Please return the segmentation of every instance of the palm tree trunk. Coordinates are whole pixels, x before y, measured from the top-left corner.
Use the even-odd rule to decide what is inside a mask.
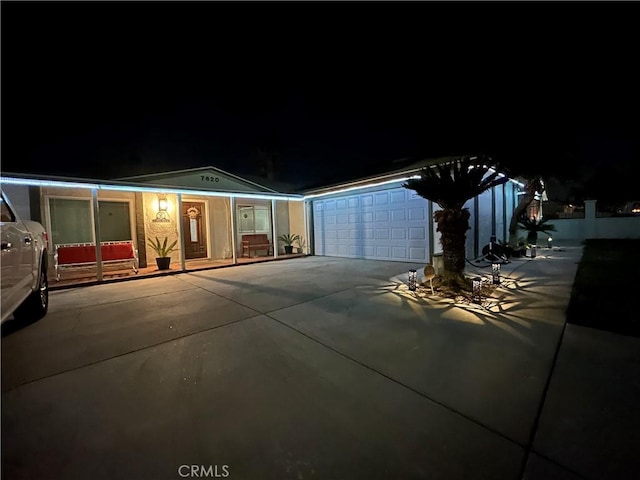
[[[521,196],[512,216],[509,227],[509,245],[513,248],[517,247],[518,240],[517,236],[518,222],[528,206],[535,198],[536,191],[541,192],[542,188],[541,176],[536,176],[527,181],[525,188],[525,192]]]
[[[444,271],[442,275],[442,283],[449,286],[456,287],[464,287],[466,284],[464,273],[466,253],[465,245],[466,241],[466,232],[469,228],[469,221],[470,216],[469,209],[446,209],[435,212],[434,218],[437,223],[437,229],[441,234],[441,242],[443,249],[443,261]]]

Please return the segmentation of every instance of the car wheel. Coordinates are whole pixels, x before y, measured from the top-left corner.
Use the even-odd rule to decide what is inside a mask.
[[[46,268],[41,273],[38,288],[30,294],[24,302],[14,313],[15,319],[31,322],[36,321],[44,317],[48,311],[49,299],[49,288]]]

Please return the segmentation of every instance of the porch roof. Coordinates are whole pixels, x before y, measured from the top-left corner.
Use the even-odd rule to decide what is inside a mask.
[[[275,192],[268,189],[261,191],[205,189],[186,186],[180,186],[151,182],[139,182],[130,180],[104,180],[70,177],[2,172],[0,179],[0,183],[17,184],[32,186],[44,186],[66,188],[83,188],[90,189],[158,193],[178,193],[207,196],[253,198],[301,201],[305,198],[302,194],[291,194]]]
[[[419,173],[421,169],[452,161],[462,156],[457,155],[455,156],[449,156],[425,159],[413,162],[400,168],[354,180],[342,182],[331,185],[318,188],[308,189],[303,192],[306,198],[310,198],[365,188],[408,180]],[[510,178],[511,181],[519,185],[523,185],[515,179]]]

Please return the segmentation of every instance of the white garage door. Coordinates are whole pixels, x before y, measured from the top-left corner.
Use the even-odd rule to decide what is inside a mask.
[[[390,189],[313,201],[315,254],[320,255],[344,257],[401,261],[428,260],[428,240],[427,201],[410,190],[401,187]]]

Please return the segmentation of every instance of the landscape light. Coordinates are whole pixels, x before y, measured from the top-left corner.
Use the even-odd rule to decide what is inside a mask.
[[[493,284],[495,285],[499,285],[500,283],[500,273],[501,267],[500,263],[496,262],[492,262],[492,276]]]
[[[547,246],[550,250],[552,247],[552,238],[550,235],[547,240]]]
[[[536,250],[536,245],[531,245],[531,258],[535,258],[537,253]]]
[[[416,287],[417,273],[415,269],[410,269],[408,275],[408,287],[410,291],[416,291]]]
[[[477,277],[473,279],[472,284],[472,294],[473,302],[477,304],[480,304],[482,300],[481,289],[482,285],[482,281],[481,277]]]

